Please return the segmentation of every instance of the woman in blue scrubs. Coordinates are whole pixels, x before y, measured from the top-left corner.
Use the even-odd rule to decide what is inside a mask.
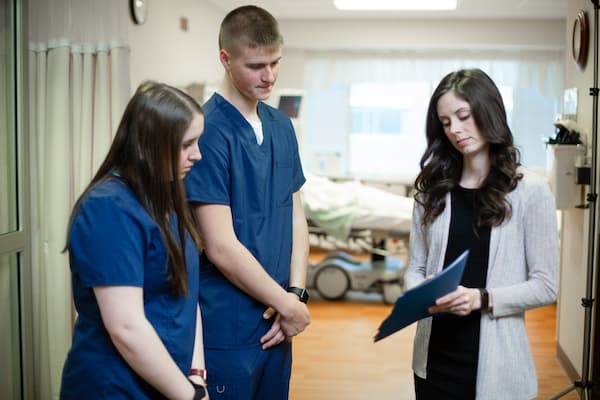
[[[95,176],[75,205],[70,220],[66,249],[69,253],[74,301],[78,315],[74,329],[73,343],[64,366],[60,399],[207,399],[201,322],[198,304],[199,281],[198,250],[200,243],[187,203],[181,179],[201,157],[197,142],[203,130],[204,118],[200,106],[190,97],[178,89],[160,83],[146,82],[139,87],[127,106],[108,154]]]

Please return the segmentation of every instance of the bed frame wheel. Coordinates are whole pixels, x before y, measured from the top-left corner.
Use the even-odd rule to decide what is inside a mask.
[[[387,283],[383,285],[383,297],[384,303],[389,304],[394,304],[403,292],[402,286],[398,283]]]
[[[339,266],[332,264],[327,264],[320,268],[315,277],[315,287],[321,297],[327,300],[339,300],[343,298],[350,287],[350,279],[347,273]]]

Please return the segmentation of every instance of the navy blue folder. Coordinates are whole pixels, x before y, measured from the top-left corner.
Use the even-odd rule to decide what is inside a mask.
[[[374,340],[376,342],[388,336],[421,319],[432,315],[428,312],[428,308],[434,304],[436,299],[456,290],[461,280],[470,250],[466,250],[448,266],[443,269],[440,273],[409,290],[399,297],[396,302],[391,313],[382,323],[379,328]]]

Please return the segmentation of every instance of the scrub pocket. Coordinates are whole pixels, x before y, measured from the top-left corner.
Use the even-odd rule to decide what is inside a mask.
[[[292,174],[293,170],[291,162],[275,161],[275,199],[276,197],[278,207],[288,207],[292,206]]]
[[[205,355],[208,372],[208,388],[211,400],[253,399],[257,389],[256,385],[259,383],[262,373],[262,368],[260,359],[262,350],[259,346],[253,346],[248,348],[235,350],[217,349],[206,349]]]

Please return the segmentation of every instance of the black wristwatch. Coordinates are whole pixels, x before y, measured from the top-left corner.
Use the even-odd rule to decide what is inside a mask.
[[[194,395],[193,400],[199,400],[203,399],[206,395],[206,389],[203,385],[199,385],[192,381],[188,379],[191,383],[195,390],[195,394]]]
[[[300,301],[306,304],[308,302],[309,298],[309,297],[308,293],[306,289],[292,286],[291,286],[287,288],[287,292],[293,293],[297,295],[299,297]]]
[[[489,294],[486,288],[480,288],[479,291],[480,291],[481,299],[481,312],[485,312],[488,311],[489,307]]]

